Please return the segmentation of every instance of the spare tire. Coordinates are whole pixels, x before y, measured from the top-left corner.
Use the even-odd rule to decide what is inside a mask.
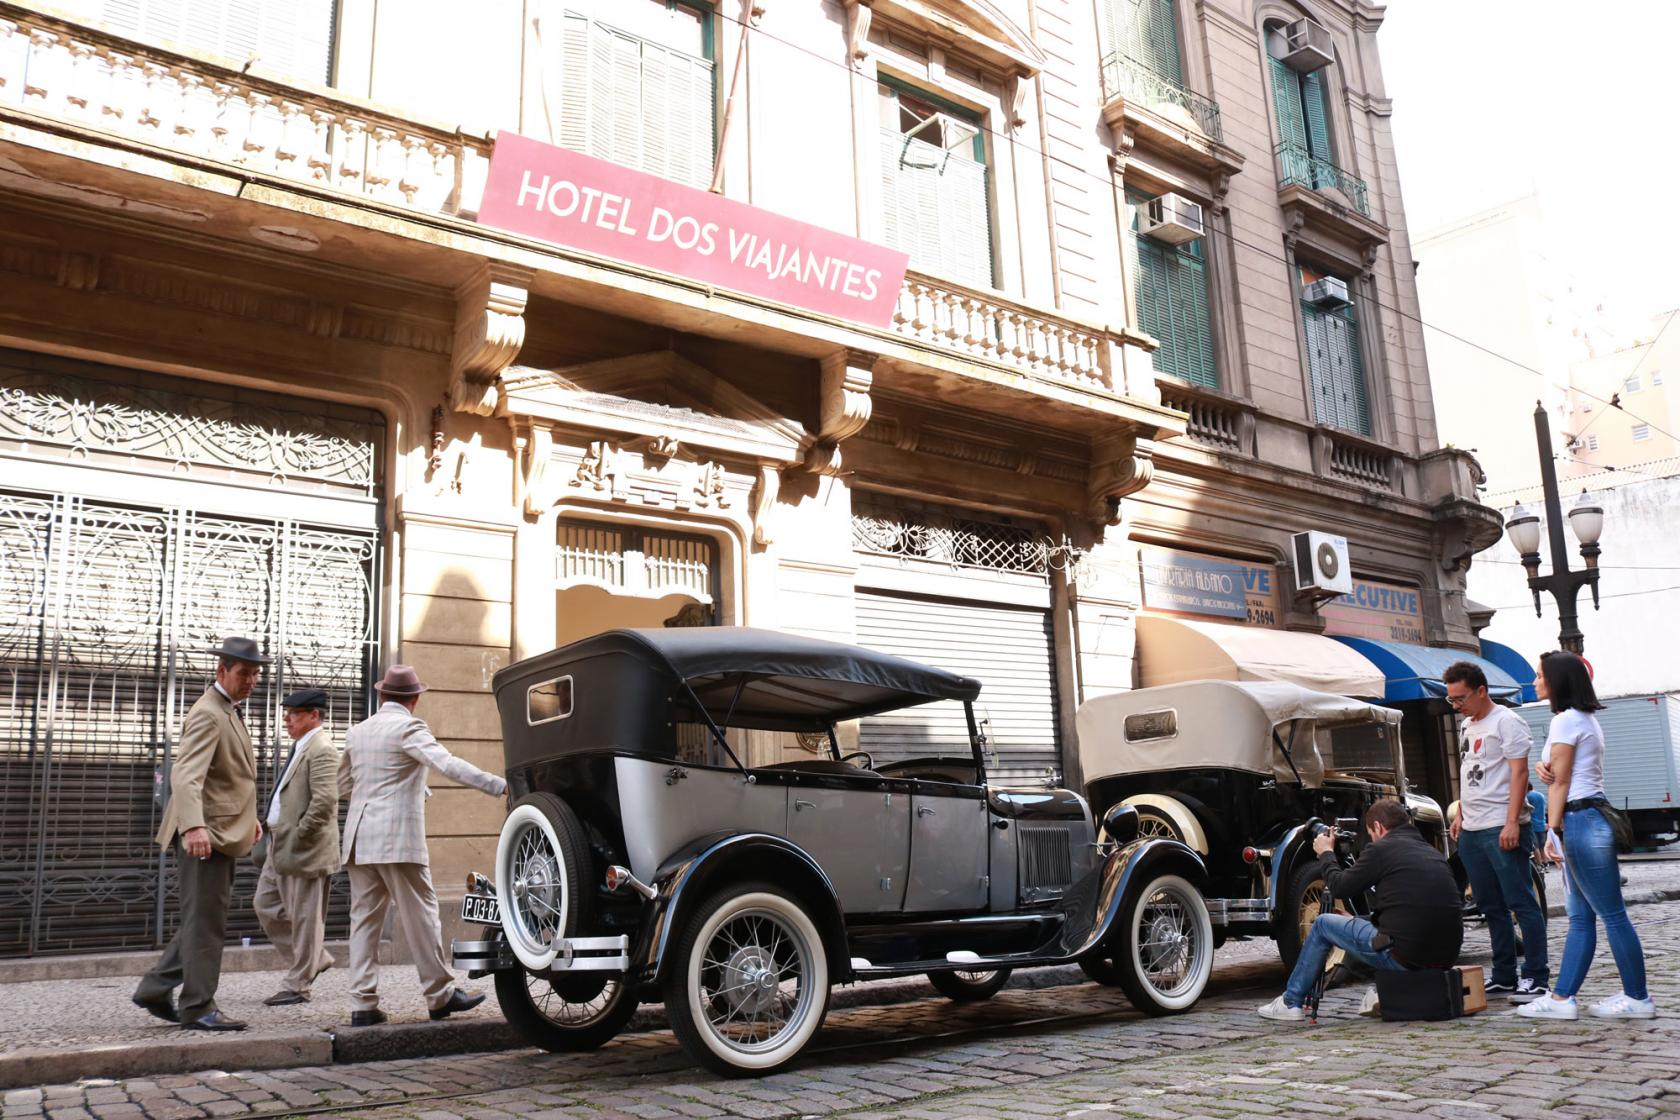
[[[495,883],[502,927],[510,948],[525,967],[538,972],[549,969],[558,954],[557,941],[574,936],[587,917],[594,877],[588,835],[575,813],[556,795],[540,792],[528,794],[515,804],[502,828],[497,846]]]

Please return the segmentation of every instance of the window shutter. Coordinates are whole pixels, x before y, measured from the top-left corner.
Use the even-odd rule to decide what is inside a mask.
[[[1302,104],[1300,79],[1296,73],[1276,58],[1269,58],[1275,109],[1280,142],[1308,151],[1307,129]]]
[[[669,116],[673,124],[670,142],[675,153],[672,160],[673,178],[698,188],[708,187],[711,183],[716,153],[715,87],[713,62],[671,50],[666,55],[671,74],[672,99],[669,105]]]
[[[1327,106],[1325,98],[1324,71],[1316,71],[1300,76],[1300,88],[1306,126],[1308,151],[1314,156],[1328,162],[1333,161]]]
[[[994,282],[990,223],[988,170],[985,164],[951,153],[939,178],[939,196],[941,214],[945,227],[941,232],[946,267],[951,277],[971,285],[990,288]]]
[[[685,152],[679,147],[683,142],[679,121],[673,119],[672,107],[675,85],[682,80],[680,74],[674,73],[676,60],[667,51],[653,43],[639,43],[640,86],[637,92],[637,127],[641,169],[651,174],[686,183],[687,160]]]
[[[1182,252],[1174,253],[1174,306],[1181,324],[1180,343],[1182,347],[1181,376],[1193,383],[1209,388],[1218,388],[1218,379],[1213,352],[1207,279],[1203,261]]]
[[[900,166],[900,151],[904,141],[897,129],[883,128],[881,132],[881,146],[880,157],[883,181],[882,197],[883,213],[883,237],[888,246],[910,254],[913,250],[908,241],[908,220],[904,179],[907,170]],[[912,261],[914,267],[921,262]]]
[[[95,0],[83,4],[70,5],[71,12],[87,10],[116,32],[144,42],[175,45],[241,63],[256,54],[259,68],[316,85],[330,81],[335,0]]]
[[[1179,50],[1176,15],[1173,0],[1143,0],[1133,6],[1136,16],[1141,22],[1139,44],[1146,53],[1139,58],[1148,67],[1177,84],[1182,84],[1182,67]]]
[[[1313,397],[1315,419],[1320,423],[1338,427],[1331,371],[1331,362],[1326,331],[1326,316],[1319,309],[1303,304],[1308,364]]]
[[[589,110],[593,77],[593,38],[597,31],[586,17],[568,11],[562,18],[560,92],[562,101],[558,126],[558,141],[562,146],[591,155],[598,154],[591,140],[591,115]]]

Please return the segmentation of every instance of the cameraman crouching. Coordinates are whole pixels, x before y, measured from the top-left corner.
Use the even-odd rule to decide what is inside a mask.
[[[1446,857],[1424,840],[1399,800],[1383,797],[1366,812],[1365,825],[1370,841],[1352,867],[1343,869],[1335,859],[1335,835],[1327,831],[1312,841],[1325,875],[1325,905],[1334,897],[1356,897],[1374,885],[1377,894],[1372,919],[1326,913],[1315,919],[1283,994],[1257,1010],[1262,1017],[1283,1021],[1304,1020],[1303,1006],[1333,948],[1342,948],[1353,958],[1376,970],[1443,969],[1455,964],[1462,942],[1461,896]]]

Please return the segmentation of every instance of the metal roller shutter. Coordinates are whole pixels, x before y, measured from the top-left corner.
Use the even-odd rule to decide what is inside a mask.
[[[989,739],[999,752],[1001,764],[991,778],[1041,779],[1060,772],[1053,634],[1048,612],[1041,609],[860,591],[856,599],[858,638],[860,645],[924,662],[979,679],[984,687],[976,706],[976,717],[987,719]],[[878,762],[896,758],[969,753],[967,732],[958,704],[933,704],[863,721],[859,748],[870,752]]]

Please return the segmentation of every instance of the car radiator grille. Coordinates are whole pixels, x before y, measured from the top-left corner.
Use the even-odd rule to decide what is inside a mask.
[[[1021,886],[1026,889],[1039,888],[1060,888],[1068,886],[1073,879],[1070,839],[1067,829],[1063,827],[1029,827],[1021,829],[1020,866]]]

